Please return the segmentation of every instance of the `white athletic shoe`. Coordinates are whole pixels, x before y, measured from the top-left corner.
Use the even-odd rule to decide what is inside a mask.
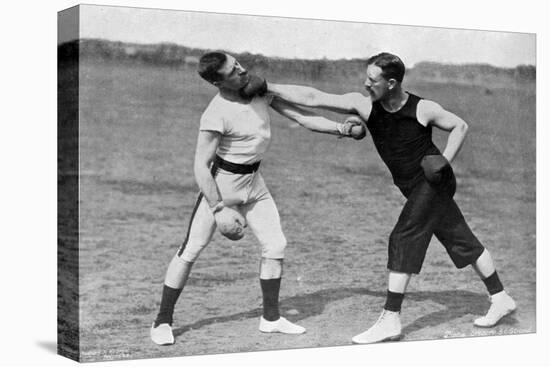
[[[504,291],[502,291],[496,294],[495,294],[490,297],[491,305],[486,315],[475,320],[474,325],[478,327],[492,327],[496,325],[503,317],[510,314],[515,311],[517,307],[515,301]]]
[[[174,344],[174,338],[171,326],[167,323],[163,323],[154,328],[154,322],[150,331],[151,339],[155,344],[160,345],[170,345]]]
[[[402,337],[401,333],[402,329],[400,319],[400,313],[386,310],[384,309],[374,325],[366,331],[353,337],[352,342],[356,344],[367,344],[386,341],[397,341]]]
[[[283,317],[282,316],[277,320],[273,321],[269,321],[265,320],[262,315],[260,319],[259,330],[265,333],[274,333],[279,332],[277,333],[292,334],[302,334],[307,330],[303,327],[292,323]]]

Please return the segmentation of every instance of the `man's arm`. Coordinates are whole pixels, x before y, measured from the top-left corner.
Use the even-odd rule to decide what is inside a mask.
[[[322,116],[318,115],[278,98],[272,98],[271,107],[280,114],[296,122],[302,126],[310,130],[322,133],[345,136],[351,136],[360,139],[354,136],[354,133],[360,133],[351,129],[358,125],[358,130],[361,122],[353,123],[341,123],[333,121]],[[361,129],[365,129],[364,125]]]
[[[208,203],[211,208],[215,207],[222,199],[219,189],[210,171],[211,164],[214,158],[221,138],[221,133],[214,131],[199,131],[195,155],[194,166],[195,179],[201,191],[205,197]]]
[[[296,104],[309,107],[318,107],[341,113],[346,113],[357,114],[366,121],[369,117],[372,107],[371,99],[359,93],[349,93],[341,95],[326,93],[312,87],[295,85],[288,85],[268,83],[268,93],[293,104]]]
[[[446,147],[442,155],[451,163],[458,153],[464,142],[468,128],[467,123],[462,119],[456,115],[444,109],[438,104],[432,101],[422,99],[418,106],[418,121],[426,126],[429,124],[446,131],[450,132],[448,138]]]
[[[243,237],[243,227],[246,227],[246,222],[242,215],[232,208],[224,206],[223,200],[218,187],[210,171],[211,164],[214,158],[222,135],[216,131],[199,131],[195,157],[194,168],[196,181],[212,212],[217,226],[221,234],[232,240],[238,240]]]

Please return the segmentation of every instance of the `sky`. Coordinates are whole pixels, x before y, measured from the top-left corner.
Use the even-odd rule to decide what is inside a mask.
[[[398,54],[408,67],[420,61],[433,61],[458,64],[467,63],[486,63],[503,67],[514,67],[520,64],[536,64],[536,39],[534,34],[411,26],[274,17],[194,12],[188,11],[83,5],[81,9],[80,37],[139,43],[153,43],[168,42],[190,47],[226,50],[236,52],[248,52],[288,58],[320,59],[365,58],[382,50]],[[60,42],[68,40],[61,35]]]

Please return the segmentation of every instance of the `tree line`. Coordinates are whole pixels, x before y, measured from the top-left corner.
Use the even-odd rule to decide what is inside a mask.
[[[83,39],[64,43],[58,46],[58,61],[60,65],[80,59],[110,60],[180,68],[196,67],[200,56],[209,50],[187,47],[171,43],[149,44],[139,44],[109,41],[98,39]],[[233,53],[243,65],[253,71],[286,76],[296,75],[303,79],[317,80],[322,78],[327,80],[336,79],[354,79],[358,77],[363,77],[365,66],[365,59],[342,59],[338,60],[318,59],[289,59],[274,57],[267,57],[259,54],[243,53],[237,54]],[[430,62],[420,62],[407,71],[409,78],[439,82],[459,82],[473,84],[478,84],[489,81],[498,81],[502,84],[511,83],[533,83],[536,79],[536,67],[532,65],[520,65],[514,68],[505,68],[497,67],[487,64],[467,64],[459,65]]]

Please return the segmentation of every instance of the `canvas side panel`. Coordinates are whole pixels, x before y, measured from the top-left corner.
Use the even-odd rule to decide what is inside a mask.
[[[79,16],[80,10],[78,6],[58,12],[58,146],[58,272],[57,276],[58,292],[57,303],[58,345],[57,349],[59,354],[74,360],[80,361],[79,316],[79,40]]]

